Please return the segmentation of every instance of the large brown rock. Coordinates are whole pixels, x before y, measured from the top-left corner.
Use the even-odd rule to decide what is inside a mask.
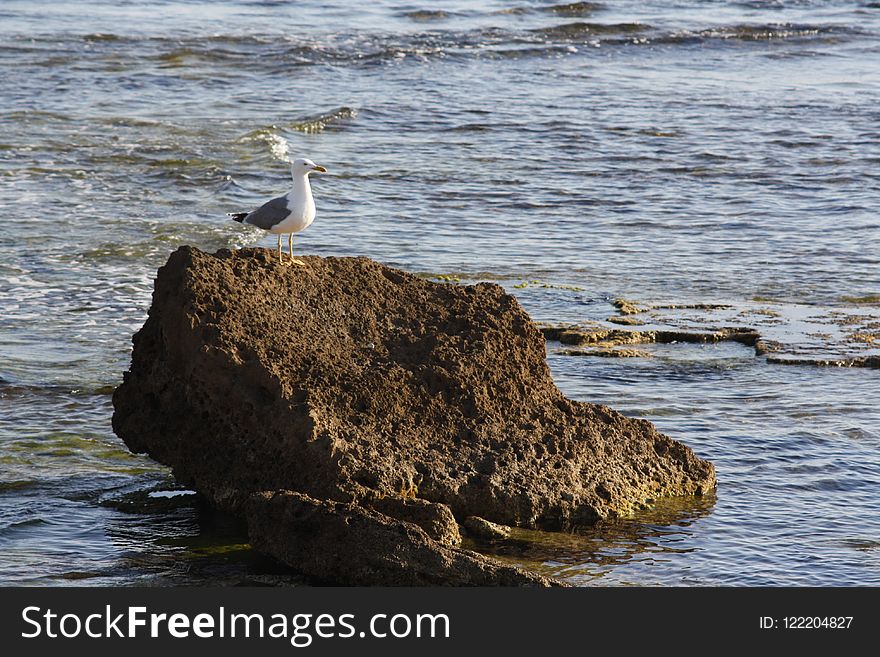
[[[363,258],[305,258],[305,267],[281,267],[270,250],[248,249],[210,255],[182,246],[158,272],[149,318],[135,337],[131,369],[114,395],[114,429],[130,448],[172,466],[176,476],[222,506],[242,514],[252,493],[290,489],[318,500],[354,504],[416,524],[448,546],[456,540],[445,504],[459,521],[472,515],[503,524],[556,529],[626,514],[663,495],[701,495],[715,487],[714,467],[683,445],[657,432],[649,422],[627,418],[606,407],[567,400],[555,386],[546,363],[544,338],[514,298],[492,283],[464,286],[434,283]],[[381,501],[418,498],[416,505]]]

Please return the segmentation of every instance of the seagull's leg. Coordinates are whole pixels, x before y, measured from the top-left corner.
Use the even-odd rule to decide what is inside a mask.
[[[293,238],[293,234],[292,231],[289,235],[289,246],[290,264],[304,265],[306,264],[302,260],[296,259],[293,256],[292,248]]]
[[[287,266],[290,264],[283,260],[282,253],[282,238],[281,234],[278,234],[278,252],[279,264]]]

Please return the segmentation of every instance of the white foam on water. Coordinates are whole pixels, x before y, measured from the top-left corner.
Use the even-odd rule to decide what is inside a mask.
[[[267,132],[262,135],[262,137],[266,142],[273,157],[279,161],[290,162],[289,149],[289,144],[287,140],[281,136],[273,132]]]

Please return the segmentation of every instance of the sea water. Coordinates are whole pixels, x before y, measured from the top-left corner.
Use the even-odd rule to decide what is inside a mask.
[[[868,1],[820,0],[555,3],[537,0],[454,2],[93,1],[80,3],[6,0],[0,9],[0,584],[148,584],[293,583],[291,573],[250,551],[242,526],[211,511],[150,458],[132,455],[110,430],[111,394],[129,363],[131,336],[145,319],[156,269],[183,243],[205,250],[274,244],[274,238],[227,220],[225,212],[252,208],[288,188],[289,157],[307,156],[331,171],[312,180],[319,216],[295,241],[296,251],[320,255],[364,255],[433,279],[501,283],[539,322],[615,324],[614,298],[625,298],[648,310],[635,318],[651,326],[704,330],[727,326],[754,327],[801,365],[778,365],[739,343],[640,345],[641,357],[567,356],[560,344],[548,343],[548,359],[560,388],[572,398],[605,404],[650,421],[718,466],[716,496],[664,501],[634,518],[562,535],[518,530],[509,542],[470,546],[583,585],[880,585],[880,375],[876,369],[810,365],[815,359],[857,359],[877,353],[880,327],[880,4]]]

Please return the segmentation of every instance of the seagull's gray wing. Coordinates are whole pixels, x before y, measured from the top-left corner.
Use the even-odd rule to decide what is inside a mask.
[[[269,201],[256,210],[248,214],[244,219],[244,223],[250,224],[265,230],[269,230],[274,226],[282,222],[291,213],[287,206],[288,202],[287,196],[280,196]]]

